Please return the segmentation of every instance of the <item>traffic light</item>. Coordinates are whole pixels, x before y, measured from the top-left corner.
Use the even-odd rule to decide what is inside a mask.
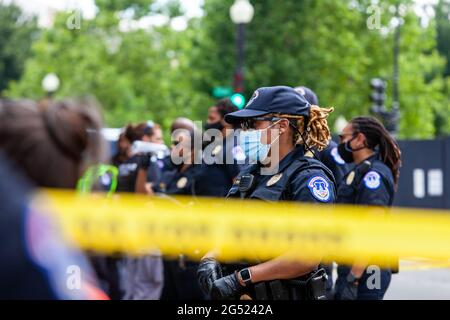
[[[394,105],[391,111],[388,111],[385,105],[386,97],[386,90],[387,86],[386,82],[378,78],[372,79],[370,84],[372,89],[372,94],[369,96],[372,102],[372,106],[371,111],[382,121],[388,132],[396,136],[399,126],[399,121],[400,115],[398,106]]]
[[[399,127],[399,113],[398,109],[395,109],[391,111],[382,111],[379,113],[379,117],[380,117],[387,131],[391,133],[392,135],[396,135],[398,133]]]
[[[243,109],[245,106],[246,102],[245,98],[242,94],[238,93],[236,93],[230,97],[231,102],[239,109]]]
[[[371,83],[372,93],[370,97],[370,98],[373,104],[372,107],[372,112],[377,113],[379,113],[385,110],[386,90],[386,82],[381,79],[377,78],[375,78],[371,80]]]

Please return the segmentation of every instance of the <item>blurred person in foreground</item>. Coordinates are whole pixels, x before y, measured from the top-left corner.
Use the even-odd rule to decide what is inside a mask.
[[[40,104],[30,101],[18,101],[0,100],[0,150],[2,154],[0,162],[0,233],[2,238],[0,254],[2,263],[0,267],[0,298],[11,299],[106,299],[107,297],[97,286],[96,279],[85,257],[62,239],[58,226],[50,214],[32,199],[37,187],[74,189],[78,180],[86,167],[100,160],[102,155],[102,145],[99,131],[101,123],[100,115],[93,102],[68,100],[61,102],[48,102]],[[68,278],[73,266],[79,267],[80,278],[70,282]]]

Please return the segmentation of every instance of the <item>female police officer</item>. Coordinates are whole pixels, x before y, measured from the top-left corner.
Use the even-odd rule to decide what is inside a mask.
[[[293,201],[323,203],[333,203],[335,199],[335,185],[332,173],[320,162],[304,156],[306,150],[314,147],[320,150],[327,146],[330,136],[326,120],[332,109],[323,109],[316,106],[312,107],[299,93],[288,87],[281,86],[257,89],[245,109],[225,116],[226,121],[232,123],[240,122],[243,129],[240,136],[241,145],[251,165],[245,168],[238,176],[228,196],[273,201]],[[245,293],[256,299],[316,299],[324,297],[325,290],[323,273],[315,274],[320,261],[310,262],[293,262],[279,258],[242,269],[227,276],[221,278],[221,267],[213,257],[202,259],[197,275],[201,286],[214,299],[234,299]],[[313,292],[310,287],[302,286],[309,279],[318,279],[322,284],[322,292]]]
[[[338,189],[338,203],[366,205],[382,207],[388,207],[392,205],[395,191],[397,187],[401,162],[401,153],[398,145],[379,121],[371,117],[356,117],[346,126],[340,136],[341,144],[337,147],[341,156],[347,163],[354,163],[355,167],[345,176]],[[382,299],[390,283],[391,277],[391,269],[380,270],[380,287],[370,288],[367,283],[372,273],[367,271],[368,264],[357,263],[351,267],[345,266],[338,266],[338,278],[336,282],[336,299],[347,300],[361,299],[365,300],[372,299]]]

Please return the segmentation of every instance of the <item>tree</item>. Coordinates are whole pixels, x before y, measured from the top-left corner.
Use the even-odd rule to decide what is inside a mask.
[[[3,90],[7,88],[9,81],[20,79],[24,68],[24,64],[26,60],[30,55],[31,44],[38,35],[36,17],[25,17],[20,8],[14,5],[4,5],[0,3],[0,43],[2,44],[0,47],[0,97]]]
[[[450,76],[450,0],[439,0],[435,8],[436,14],[437,41],[437,47],[441,55],[445,56],[447,61],[446,65],[445,76]]]
[[[60,13],[56,18],[54,27],[45,31],[33,47],[33,57],[28,62],[24,77],[20,82],[12,83],[7,93],[13,97],[27,97],[38,99],[45,94],[40,86],[41,80],[47,72],[54,72],[61,78],[61,87],[54,98],[73,96],[94,95],[103,106],[107,125],[118,127],[130,122],[153,120],[167,128],[176,116],[186,116],[196,119],[204,116],[211,101],[208,95],[193,90],[188,76],[189,68],[187,55],[192,46],[192,31],[176,32],[167,24],[157,28],[122,31],[119,27],[119,14],[127,14],[129,18],[134,19],[153,14],[152,0],[128,1],[97,1],[99,12],[94,20],[83,20],[80,29],[68,30],[66,23],[71,13]],[[170,11],[176,13],[175,4],[170,2]],[[158,13],[165,8],[157,7]]]
[[[253,2],[255,9],[255,19],[247,26],[246,69],[247,97],[258,87],[283,84],[293,86],[304,84],[318,92],[322,105],[337,107],[331,124],[337,115],[342,114],[349,118],[357,115],[368,114],[370,105],[368,97],[370,93],[369,82],[372,77],[382,77],[388,80],[390,94],[392,89],[393,57],[393,22],[395,0],[383,1],[375,8],[380,10],[380,25],[372,30],[368,30],[368,21],[374,13],[371,1],[297,0],[286,0],[282,2],[262,0]],[[443,61],[437,54],[433,27],[424,28],[420,26],[418,17],[413,13],[412,1],[404,0],[402,4],[403,23],[400,61],[401,65],[401,137],[430,138],[434,133],[433,119],[436,109],[442,108],[443,98],[441,91],[443,81],[441,76],[432,72],[442,69]],[[194,79],[197,90],[208,91],[216,85],[231,84],[235,64],[234,45],[235,28],[230,20],[228,12],[234,0],[207,0],[204,5],[205,15],[197,29],[197,44],[192,63],[201,76]]]
[[[440,53],[446,60],[446,68],[443,73],[446,78],[446,82],[443,91],[444,96],[446,97],[443,108],[436,110],[435,126],[438,135],[450,134],[450,61],[450,0],[440,0],[435,8],[436,16],[437,40],[437,47]]]

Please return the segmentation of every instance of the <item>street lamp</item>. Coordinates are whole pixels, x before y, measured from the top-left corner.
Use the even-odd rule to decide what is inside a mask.
[[[53,93],[57,91],[60,85],[60,81],[58,77],[55,73],[49,73],[43,78],[42,83],[42,87],[47,94],[47,97],[52,97]]]
[[[230,15],[231,19],[237,26],[237,65],[235,74],[234,79],[234,84],[235,92],[240,93],[244,92],[244,64],[245,54],[244,50],[245,38],[245,26],[252,21],[254,14],[254,9],[251,3],[247,0],[235,0],[235,2],[230,9]]]

